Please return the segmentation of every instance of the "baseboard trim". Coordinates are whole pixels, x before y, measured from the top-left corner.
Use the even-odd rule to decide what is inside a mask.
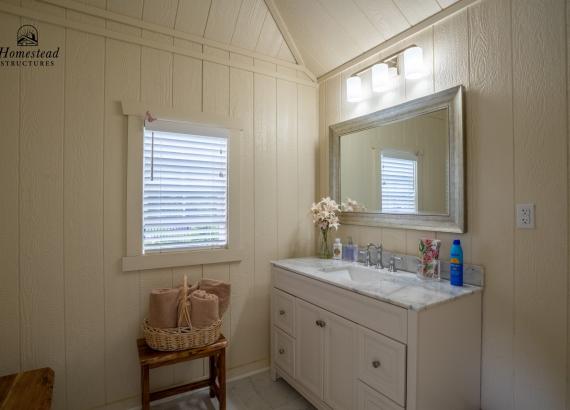
[[[270,367],[268,359],[265,359],[253,362],[228,370],[228,377],[227,381],[229,382],[246,378],[265,371],[268,371]]]

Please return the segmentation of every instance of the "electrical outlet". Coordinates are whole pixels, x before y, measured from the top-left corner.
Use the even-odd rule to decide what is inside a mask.
[[[516,204],[517,218],[517,228],[526,229],[535,229],[535,204]]]

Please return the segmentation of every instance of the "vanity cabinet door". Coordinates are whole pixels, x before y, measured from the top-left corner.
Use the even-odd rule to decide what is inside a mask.
[[[355,383],[357,371],[356,348],[358,340],[357,326],[353,323],[336,315],[329,313],[326,317],[324,331],[324,401],[335,410],[343,410],[355,408]]]
[[[295,299],[295,306],[296,330],[295,378],[306,388],[321,400],[323,396],[323,323],[325,323],[326,315],[323,310],[299,299]]]

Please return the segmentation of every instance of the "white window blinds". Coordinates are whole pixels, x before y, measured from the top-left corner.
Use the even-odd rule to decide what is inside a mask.
[[[388,213],[417,213],[417,157],[412,154],[406,153],[400,153],[382,152],[381,155],[380,179],[381,183],[381,197],[382,211]]]
[[[227,137],[196,135],[184,133],[155,131],[145,129],[144,138],[143,232],[143,252],[158,252],[200,248],[218,248],[227,246],[228,230],[228,142]]]

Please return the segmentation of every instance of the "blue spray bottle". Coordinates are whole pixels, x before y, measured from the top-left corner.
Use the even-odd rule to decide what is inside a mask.
[[[450,281],[451,285],[458,286],[463,286],[463,253],[461,245],[460,240],[456,239],[453,242],[450,252]]]

